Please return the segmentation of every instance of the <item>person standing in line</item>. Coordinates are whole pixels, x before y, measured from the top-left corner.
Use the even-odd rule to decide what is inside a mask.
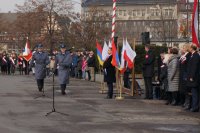
[[[1,70],[3,75],[7,74],[7,70],[8,66],[7,68],[8,64],[8,60],[9,61],[5,50],[2,54],[1,65]]]
[[[83,57],[82,64],[82,79],[86,79],[86,72],[87,62],[85,54]]]
[[[10,59],[11,65],[11,72],[14,76],[15,72],[15,71],[17,67],[17,57],[15,52],[12,52]]]
[[[66,51],[66,45],[62,44],[60,46],[60,50],[61,52],[56,56],[55,60],[55,64],[54,68],[55,70],[58,66],[58,76],[61,90],[61,94],[64,95],[66,94],[65,89],[66,91],[66,85],[69,84],[70,72],[70,68],[72,64],[72,57],[69,51]]]
[[[116,81],[115,72],[115,68],[111,63],[113,57],[112,54],[112,48],[109,48],[108,52],[109,56],[105,61],[103,65],[104,73],[104,82],[107,82],[108,89],[107,96],[106,98],[108,99],[112,99],[113,97],[113,83],[117,82]]]
[[[171,105],[175,105],[174,106],[178,104],[178,98],[179,82],[179,76],[180,78],[179,71],[179,62],[178,49],[176,48],[172,48],[172,54],[169,60],[168,67],[167,72],[168,70],[168,94],[169,92],[171,97],[169,98],[172,99]]]
[[[31,69],[30,67],[32,67],[35,60],[35,77],[37,81],[37,82],[38,89],[41,93],[42,89],[44,89],[44,80],[46,77],[46,66],[50,63],[48,55],[45,51],[44,53],[43,46],[42,44],[38,44],[37,50],[38,51],[34,53],[29,67]]]
[[[180,104],[183,106],[181,107],[188,108],[190,100],[190,98],[187,94],[188,92],[189,94],[189,92],[186,85],[187,85],[187,67],[189,59],[191,55],[191,52],[190,54],[189,49],[190,45],[187,43],[183,45],[183,46],[180,50],[181,56],[179,60],[180,68],[180,80],[179,84],[180,98]]]
[[[23,65],[24,61],[22,60],[24,60],[22,56],[22,55],[21,53],[18,57],[18,64],[20,75],[23,75],[23,70],[24,72],[23,67],[24,63]]]
[[[89,71],[88,74],[88,80],[93,81],[94,83],[95,79],[95,59],[94,52],[92,51],[90,51],[88,61],[87,62]]]
[[[192,94],[192,98],[190,103],[192,103],[192,105],[187,108],[189,111],[189,108],[191,112],[198,112],[199,110],[199,95],[198,91],[199,92],[200,76],[199,71],[200,71],[199,67],[200,69],[200,57],[198,53],[197,52],[197,46],[193,44],[191,44],[189,50],[191,54],[190,58],[188,62],[187,69],[187,87],[190,91],[191,89]]]
[[[150,50],[150,46],[148,43],[146,46],[145,44],[145,49],[146,53],[144,62],[143,63],[143,74],[145,85],[146,94],[145,99],[153,99],[153,90],[152,83],[152,79],[154,75],[154,66],[155,58],[153,53],[151,49]]]

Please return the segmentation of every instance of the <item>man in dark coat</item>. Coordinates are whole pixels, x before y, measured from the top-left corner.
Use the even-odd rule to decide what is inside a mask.
[[[152,51],[150,49],[150,45],[145,45],[145,49],[146,53],[144,62],[143,63],[143,74],[145,85],[146,95],[145,99],[153,99],[153,95],[152,82],[152,78],[154,74],[154,64],[155,58]]]
[[[199,110],[198,100],[199,98],[198,94],[199,81],[200,83],[199,79],[200,57],[198,53],[197,54],[197,49],[196,45],[192,44],[190,47],[189,52],[190,50],[191,56],[188,62],[187,69],[187,85],[188,89],[190,89],[192,93],[192,103],[190,111],[193,112],[198,112]]]
[[[112,99],[113,95],[113,83],[117,82],[116,81],[115,72],[115,67],[111,64],[112,58],[112,51],[111,47],[108,51],[109,56],[105,61],[103,65],[104,73],[104,82],[107,82],[108,90],[107,97],[105,98]]]
[[[67,94],[66,93],[65,91],[66,89],[66,85],[69,84],[70,68],[72,64],[72,57],[69,51],[66,51],[66,45],[62,44],[60,45],[61,51],[56,57],[55,62],[55,67],[53,68],[57,68],[58,65],[58,76],[61,89],[62,96],[63,95]]]
[[[47,53],[43,51],[43,46],[44,45],[40,44],[38,46],[38,51],[34,53],[32,59],[30,63],[30,67],[32,67],[35,60],[35,77],[37,81],[38,89],[41,92],[44,87],[44,79],[46,76],[46,66],[50,63],[49,58]]]
[[[93,50],[92,52],[91,50],[89,54],[89,58],[87,62],[87,63],[89,70],[88,75],[88,79],[91,81],[95,81],[95,58]]]

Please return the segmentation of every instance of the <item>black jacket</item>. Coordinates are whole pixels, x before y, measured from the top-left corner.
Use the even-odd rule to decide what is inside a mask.
[[[95,67],[95,56],[94,55],[91,57],[90,56],[87,62],[88,66],[89,67]]]
[[[116,82],[115,71],[115,67],[111,64],[112,58],[112,56],[111,56],[104,62],[103,66],[104,72],[104,82],[108,82],[111,83]]]
[[[152,51],[150,50],[146,53],[145,58],[145,59],[143,63],[143,76],[145,77],[149,77],[147,78],[152,77],[153,77],[154,73],[154,66],[155,58]]]
[[[191,56],[188,62],[187,69],[187,86],[190,87],[198,87],[199,83],[199,78],[200,74],[199,76],[200,64],[200,57],[198,53],[196,52],[192,54],[191,55]],[[190,80],[191,79],[193,80]]]

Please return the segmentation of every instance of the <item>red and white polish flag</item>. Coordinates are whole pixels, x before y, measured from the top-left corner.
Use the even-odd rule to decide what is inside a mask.
[[[196,44],[197,47],[200,47],[199,43],[198,34],[198,25],[199,27],[198,23],[199,25],[198,20],[198,14],[199,16],[198,11],[198,0],[194,0],[193,17],[192,15],[192,41],[195,45]]]

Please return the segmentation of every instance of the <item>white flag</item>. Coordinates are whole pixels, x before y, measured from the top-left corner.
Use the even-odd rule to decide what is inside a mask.
[[[105,61],[109,56],[108,52],[109,48],[105,40],[104,43],[104,44],[102,52],[102,60]]]

